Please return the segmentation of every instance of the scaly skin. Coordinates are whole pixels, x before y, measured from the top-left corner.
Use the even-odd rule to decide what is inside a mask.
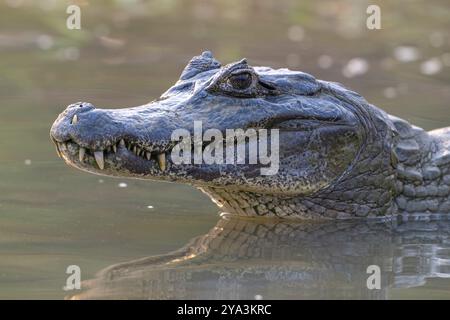
[[[430,279],[445,281],[450,275],[447,267],[449,263],[450,215],[428,215],[417,218],[410,216],[391,221],[368,220],[324,221],[299,222],[268,219],[223,218],[206,234],[195,239],[178,251],[163,255],[150,257],[110,266],[99,273],[96,278],[82,284],[84,291],[72,298],[84,299],[253,299],[257,293],[268,299],[330,298],[351,299],[387,299],[391,288],[406,288],[422,286]],[[369,290],[366,285],[369,275],[366,271],[369,265],[379,265],[381,273],[381,290]]]
[[[343,218],[384,216],[402,212],[415,213],[450,213],[450,143],[450,129],[443,129],[426,132],[369,104],[359,95],[335,83],[317,80],[309,74],[283,69],[276,70],[265,67],[252,67],[244,60],[222,67],[208,51],[194,58],[186,67],[177,83],[158,99],[140,107],[120,109],[97,109],[89,103],[72,104],[60,115],[51,128],[51,136],[60,154],[69,165],[97,174],[188,183],[204,191],[226,212],[249,216],[270,216],[304,218]],[[187,129],[192,135],[194,121],[203,121],[203,131],[214,128],[225,134],[226,129],[280,129],[280,163],[278,174],[266,176],[260,174],[261,165],[193,164],[174,165],[170,155],[174,144],[170,134],[176,129]]]

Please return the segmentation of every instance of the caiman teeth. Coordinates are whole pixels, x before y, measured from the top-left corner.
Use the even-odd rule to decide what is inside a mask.
[[[164,152],[159,153],[157,152],[153,152],[145,148],[132,143],[128,143],[123,138],[119,142],[106,147],[102,150],[94,151],[94,150],[78,145],[75,141],[61,142],[55,142],[56,150],[57,153],[61,158],[64,153],[71,153],[74,149],[78,149],[78,157],[79,163],[86,163],[86,158],[89,158],[93,155],[99,169],[104,171],[105,167],[105,156],[112,155],[113,152],[117,153],[119,147],[124,147],[137,156],[145,160],[151,161],[153,160],[157,162],[159,169],[163,172],[167,170],[166,153]]]
[[[157,158],[159,166],[161,171],[165,171],[166,167],[165,153],[161,153],[157,155]]]
[[[72,119],[72,122],[70,123],[75,124],[78,122],[78,118],[76,114],[75,114]]]
[[[102,151],[95,151],[94,154],[95,159],[100,169],[103,170],[104,168],[104,152]]]
[[[55,143],[56,152],[59,158],[62,158],[62,155],[60,150],[59,149],[58,143]]]
[[[79,152],[79,161],[82,162],[83,162],[86,151],[86,149],[82,147],[80,147]]]

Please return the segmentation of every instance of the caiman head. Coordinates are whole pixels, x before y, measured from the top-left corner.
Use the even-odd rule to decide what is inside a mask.
[[[143,106],[119,109],[100,109],[87,102],[72,103],[54,122],[50,134],[59,154],[69,165],[95,174],[188,183],[200,188],[211,196],[214,201],[230,212],[249,215],[308,216],[314,210],[321,215],[336,216],[336,212],[355,212],[352,189],[367,194],[376,190],[379,196],[374,207],[385,210],[390,206],[393,183],[390,151],[393,132],[385,114],[369,104],[360,96],[337,84],[318,80],[306,73],[284,69],[277,70],[266,67],[251,67],[245,59],[223,66],[208,51],[190,61],[175,84],[159,98]],[[213,138],[203,137],[203,142],[182,138],[190,148],[206,152],[212,142],[226,145],[223,155],[224,160],[229,149],[236,150],[233,164],[228,161],[212,163],[194,162],[195,152],[191,154],[192,160],[181,163],[173,161],[174,148],[180,145],[172,134],[181,128],[194,138],[195,133],[194,122],[201,125],[201,134],[212,128],[218,134]],[[261,138],[236,140],[228,146],[226,136],[227,130],[267,129],[267,147],[276,156],[277,168],[270,174],[261,174],[261,169],[269,167],[270,163],[237,163],[237,148],[242,147],[248,152]],[[328,209],[327,200],[335,213],[325,213]]]

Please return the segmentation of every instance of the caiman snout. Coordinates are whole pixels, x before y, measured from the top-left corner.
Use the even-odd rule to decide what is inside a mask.
[[[105,138],[108,136],[112,136],[117,135],[120,128],[120,123],[111,118],[109,114],[102,109],[96,109],[91,103],[79,102],[68,106],[58,117],[51,128],[50,135],[54,141],[62,143],[72,140],[85,147],[92,148],[99,148],[104,147],[107,143]]]
[[[164,133],[154,128],[159,128],[159,117],[155,116],[146,108],[141,107],[122,109],[105,109],[95,108],[91,103],[79,102],[68,106],[58,117],[51,127],[50,134],[52,140],[55,144],[58,155],[71,165],[87,171],[113,175],[118,170],[128,170],[132,173],[140,174],[156,168],[162,172],[167,168],[166,156],[170,146],[162,141],[161,137]],[[130,127],[130,121],[133,121],[134,125]]]

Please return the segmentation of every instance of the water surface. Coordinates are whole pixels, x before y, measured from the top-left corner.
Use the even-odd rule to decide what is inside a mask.
[[[103,108],[116,108],[143,104],[157,97],[176,81],[184,66],[192,56],[208,48],[224,64],[247,56],[251,64],[298,69],[314,74],[317,78],[340,82],[364,95],[371,103],[427,129],[450,126],[450,46],[448,34],[450,10],[446,0],[420,1],[379,1],[382,11],[382,30],[370,31],[365,28],[366,1],[152,1],[144,4],[138,1],[98,1],[82,4],[82,30],[67,30],[64,2],[44,1],[8,1],[0,3],[0,298],[129,297],[155,298],[184,297],[251,298],[258,295],[268,298],[450,298],[450,287],[447,279],[449,254],[446,221],[422,222],[407,232],[381,226],[326,224],[324,228],[291,222],[240,222],[246,227],[233,233],[246,238],[251,228],[266,230],[249,243],[259,255],[238,255],[239,240],[217,233],[217,249],[211,250],[211,242],[201,250],[188,242],[194,238],[214,232],[216,224],[234,230],[235,226],[220,219],[218,209],[200,192],[188,186],[94,176],[69,168],[58,158],[48,137],[49,128],[56,117],[68,104],[82,100]],[[109,284],[96,273],[118,263],[130,262],[143,258],[145,263],[114,279],[115,291],[104,290]],[[80,265],[86,286],[82,292],[64,292],[67,265]],[[383,289],[371,292],[364,287],[367,264],[379,264],[383,271]],[[194,247],[195,255],[167,266],[154,257],[174,258],[173,250]],[[181,249],[174,260],[186,257],[186,249]],[[185,291],[172,284],[178,276]]]
[[[111,266],[99,272],[96,278],[86,282],[84,292],[71,297],[75,299],[118,299],[126,297],[136,299],[299,299],[383,299],[404,297],[405,292],[411,298],[438,298],[447,291],[450,284],[450,220],[448,216],[433,215],[418,217],[401,217],[386,221],[360,221],[292,222],[263,219],[245,219],[224,216],[209,232],[193,239],[187,245],[172,253],[144,258]],[[374,280],[373,276],[379,276],[379,280]]]

